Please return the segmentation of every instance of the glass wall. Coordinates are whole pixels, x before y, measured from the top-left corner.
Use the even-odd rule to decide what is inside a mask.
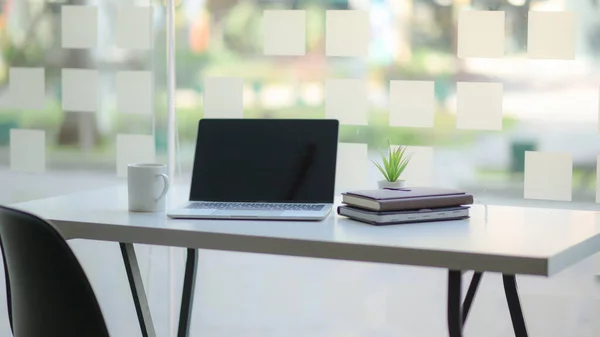
[[[177,35],[177,109],[182,152],[179,158],[189,169],[195,137],[196,121],[206,113],[210,116],[257,118],[339,118],[342,123],[338,191],[361,186],[373,187],[380,176],[368,159],[377,159],[377,151],[385,147],[387,140],[396,145],[408,145],[414,155],[405,177],[409,184],[458,187],[476,193],[480,202],[529,204],[542,206],[586,208],[595,207],[597,158],[600,150],[598,131],[600,7],[594,2],[583,0],[555,1],[439,1],[417,0],[395,1],[377,0],[222,1],[186,0],[178,6]],[[227,91],[228,104],[214,107],[219,97],[210,97],[210,86]],[[243,103],[243,111],[231,100]]]
[[[338,190],[374,186],[380,175],[368,159],[375,159],[388,140],[395,145],[408,145],[414,157],[404,177],[410,184],[459,187],[476,193],[480,202],[529,204],[583,208],[592,207],[596,200],[596,174],[598,146],[600,7],[588,0],[505,1],[351,0],[240,1],[186,0],[176,2],[176,102],[179,140],[178,167],[186,182],[192,162],[197,122],[201,117],[286,118],[338,118],[342,122]],[[3,37],[0,73],[2,92],[0,115],[0,162],[4,178],[24,171],[47,172],[34,178],[80,171],[99,178],[98,183],[119,182],[126,161],[150,159],[166,160],[167,138],[166,51],[165,10],[161,2],[135,1],[11,1],[4,2],[0,29]],[[230,102],[210,97],[210,86]],[[22,200],[17,190],[11,201]],[[563,202],[536,203],[537,199]],[[64,28],[78,27],[75,34]],[[11,156],[11,133],[14,149]]]
[[[130,0],[7,0],[0,3],[0,204],[8,204],[123,184],[126,165],[131,162],[154,161],[166,162],[166,135],[167,105],[165,61],[166,39],[166,9],[162,2]],[[109,242],[69,240],[91,282],[104,313],[111,335],[122,336],[141,336],[118,244]],[[166,336],[173,327],[174,304],[170,303],[176,290],[172,286],[181,282],[171,280],[168,275],[180,275],[181,267],[169,259],[168,248],[135,245],[157,333]],[[0,336],[11,336],[5,306],[0,306]],[[0,290],[0,302],[5,303],[5,292]],[[0,284],[5,278],[0,274]]]
[[[165,52],[165,11],[163,6],[153,6],[146,1],[79,0],[57,1],[34,0],[26,1],[4,0],[0,14],[1,53],[0,58],[0,178],[10,183],[0,202],[14,202],[62,193],[87,187],[96,187],[119,183],[116,176],[124,176],[126,164],[132,161],[153,161],[164,157],[165,143],[166,104],[164,63],[160,64],[155,61],[158,53],[162,59]]]
[[[597,208],[598,126],[600,87],[600,2],[591,0],[176,0],[176,51],[177,173],[182,182],[189,180],[198,120],[204,117],[281,118],[338,118],[341,122],[337,192],[360,187],[375,187],[380,175],[371,162],[388,143],[408,146],[413,158],[404,177],[409,184],[457,187],[475,193],[479,202],[575,208]],[[0,3],[0,203],[5,204],[123,183],[126,163],[155,160],[167,163],[167,30],[164,0],[5,0]],[[360,321],[376,310],[366,305],[345,305],[344,300],[380,291],[383,278],[370,267],[307,263],[302,269],[285,259],[264,268],[267,258],[208,252],[199,269],[212,271],[201,295],[226,298],[229,303],[219,308],[205,306],[200,315],[212,323],[220,312],[221,326],[229,326],[232,311],[255,327],[294,316],[280,308],[289,306],[309,264],[323,277],[313,277],[306,293],[322,295],[304,297],[332,302],[324,307],[355,307],[363,311],[347,321]],[[104,306],[111,334],[137,337],[139,331],[118,249],[113,243],[77,242],[73,244]],[[181,275],[181,257],[173,268],[166,248],[137,247],[158,335],[172,334],[176,317],[177,275]],[[361,275],[373,275],[371,283],[338,287]],[[272,310],[262,317],[251,307],[268,299]],[[265,285],[249,295],[251,301],[231,300],[256,284]],[[399,273],[390,283],[397,292],[400,283],[414,280]],[[286,279],[278,294],[268,281]],[[323,322],[318,310],[310,310],[316,327]],[[390,322],[410,315],[390,313]],[[247,279],[236,278],[245,266]],[[8,332],[6,317],[0,324]]]

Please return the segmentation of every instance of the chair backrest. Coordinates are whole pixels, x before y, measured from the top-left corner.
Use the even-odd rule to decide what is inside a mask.
[[[96,297],[82,268],[66,241],[51,224],[31,214],[0,206],[0,243],[5,267],[9,316],[14,337],[48,337],[52,336],[71,337],[109,337],[108,331]]]

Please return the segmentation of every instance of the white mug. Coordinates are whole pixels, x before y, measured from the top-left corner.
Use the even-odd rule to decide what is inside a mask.
[[[166,195],[169,189],[170,183],[168,176],[166,174],[167,170],[167,166],[163,164],[141,163],[143,164],[132,164],[128,165],[128,188],[129,210],[133,212],[153,212],[165,210],[166,199]]]

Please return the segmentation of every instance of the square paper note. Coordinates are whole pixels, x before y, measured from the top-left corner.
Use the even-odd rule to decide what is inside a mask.
[[[153,6],[119,6],[116,22],[116,46],[123,49],[151,49],[153,45]]]
[[[571,12],[552,12],[530,11],[528,19],[528,54],[529,58],[542,59],[560,59],[571,60],[575,58],[576,35],[575,20],[575,15]]]
[[[333,57],[364,57],[368,57],[370,34],[369,17],[367,11],[355,10],[328,10],[326,13],[326,55]]]
[[[434,122],[435,96],[434,82],[428,81],[391,81],[390,86],[390,126],[413,127],[434,127]]]
[[[243,80],[240,78],[216,77],[204,79],[204,118],[243,118]]]
[[[460,12],[458,20],[458,57],[463,58],[471,57],[476,58],[499,58],[504,56],[505,36],[505,11],[480,11],[468,10]]]
[[[151,114],[153,105],[152,94],[153,90],[152,73],[147,71],[122,71],[117,74],[116,84],[117,92],[117,103],[118,111],[123,113]]]
[[[10,132],[10,162],[11,170],[25,172],[41,172],[45,171],[46,161],[46,152],[45,131],[41,130],[12,129]]]
[[[142,163],[151,163],[155,162],[155,143],[153,135],[120,134],[119,134],[116,140],[116,145],[117,159],[116,157],[117,173],[117,177],[127,177],[127,167],[129,164]]]
[[[62,69],[62,106],[64,111],[85,112],[95,112],[98,108],[98,71],[94,70],[78,69]]]
[[[8,103],[11,107],[16,109],[37,110],[43,109],[45,104],[45,68],[10,68],[9,75],[9,90]]]
[[[411,156],[411,159],[405,170],[402,174],[400,178],[406,180],[408,186],[434,186],[434,172],[433,167],[434,152],[432,147],[410,146],[406,146],[406,154]]]
[[[326,85],[326,118],[331,119],[338,119],[340,124],[355,125],[368,125],[367,117],[368,107],[367,86],[365,80],[351,79],[328,79]]]
[[[525,152],[525,165],[524,198],[529,199],[553,200],[564,201],[571,201],[572,197],[572,170],[573,162],[570,154],[560,153]]]
[[[305,55],[306,35],[306,18],[305,11],[301,10],[265,10],[263,17],[263,33],[264,39],[263,46],[264,54],[277,56],[288,55],[296,56]]]
[[[499,83],[467,82],[457,82],[457,129],[464,129],[493,130],[502,130],[503,100],[503,85]]]
[[[338,143],[337,163],[336,176],[336,193],[339,193],[351,190],[355,190],[368,188],[368,167],[369,163],[367,148],[367,144]]]
[[[81,6],[61,5],[61,24],[62,48],[79,49],[93,48],[97,46],[98,36],[98,8],[95,6]]]

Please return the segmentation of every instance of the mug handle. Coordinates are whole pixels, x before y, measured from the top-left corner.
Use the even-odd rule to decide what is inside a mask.
[[[165,196],[169,190],[170,186],[170,181],[167,175],[165,174],[157,174],[157,176],[159,176],[163,179],[164,183],[164,187],[162,192],[161,193],[156,199],[156,201],[158,201],[164,197],[166,197]]]

